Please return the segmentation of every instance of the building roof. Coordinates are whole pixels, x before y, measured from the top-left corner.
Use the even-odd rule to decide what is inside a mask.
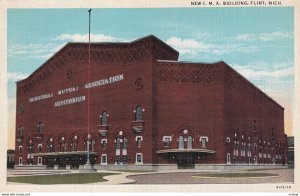
[[[150,57],[156,59],[174,60],[178,60],[179,52],[155,36],[153,35],[149,35],[130,42],[94,42],[90,43],[91,53],[96,51],[100,51],[104,53],[110,52],[112,54],[108,55],[114,63],[116,59],[114,54],[119,54],[120,56],[124,56],[124,50],[128,50],[132,53],[138,53],[135,55],[141,58],[146,57]],[[29,80],[44,67],[48,64],[51,64],[54,60],[60,56],[64,55],[72,50],[78,53],[78,49],[88,50],[89,46],[89,42],[69,42],[58,51],[44,63],[25,79],[15,82],[17,83],[21,83],[25,81]],[[73,54],[71,58],[78,56]],[[136,50],[133,49],[136,48]]]

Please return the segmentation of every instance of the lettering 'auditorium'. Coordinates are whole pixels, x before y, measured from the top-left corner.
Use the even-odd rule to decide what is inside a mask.
[[[48,60],[27,78],[17,83],[16,144],[16,167],[49,168],[81,168],[86,163],[88,144],[90,151],[90,162],[98,169],[147,170],[206,167],[217,165],[224,167],[236,165],[259,166],[285,165],[287,161],[287,139],[284,133],[284,108],[255,86],[224,62],[208,63],[182,62],[178,61],[178,52],[155,36],[151,35],[128,43],[91,43],[90,48],[88,43],[69,43]],[[90,63],[90,79],[87,77]]]

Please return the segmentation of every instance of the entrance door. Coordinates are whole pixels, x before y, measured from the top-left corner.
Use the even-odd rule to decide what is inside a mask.
[[[177,159],[178,170],[179,169],[191,169],[195,168],[195,160],[193,156],[191,155],[187,156],[179,156]]]

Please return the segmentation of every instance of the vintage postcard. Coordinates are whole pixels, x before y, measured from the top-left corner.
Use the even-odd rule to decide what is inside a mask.
[[[297,74],[299,26],[297,22],[298,9],[296,1],[234,1],[230,0],[155,2],[137,1],[122,1],[117,4],[113,1],[88,3],[79,1],[65,3],[33,1],[22,3],[1,0],[1,32],[3,43],[1,47],[1,111],[2,115],[1,126],[5,137],[1,137],[2,193],[66,192],[80,191],[87,192],[115,191],[120,192],[153,191],[192,192],[286,192],[293,194],[299,192],[298,151],[293,147],[299,142],[298,135]]]

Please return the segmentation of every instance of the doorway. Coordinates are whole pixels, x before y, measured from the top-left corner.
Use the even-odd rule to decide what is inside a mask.
[[[191,155],[187,155],[185,156],[178,156],[177,159],[177,163],[178,169],[194,169],[195,167],[195,158]]]

